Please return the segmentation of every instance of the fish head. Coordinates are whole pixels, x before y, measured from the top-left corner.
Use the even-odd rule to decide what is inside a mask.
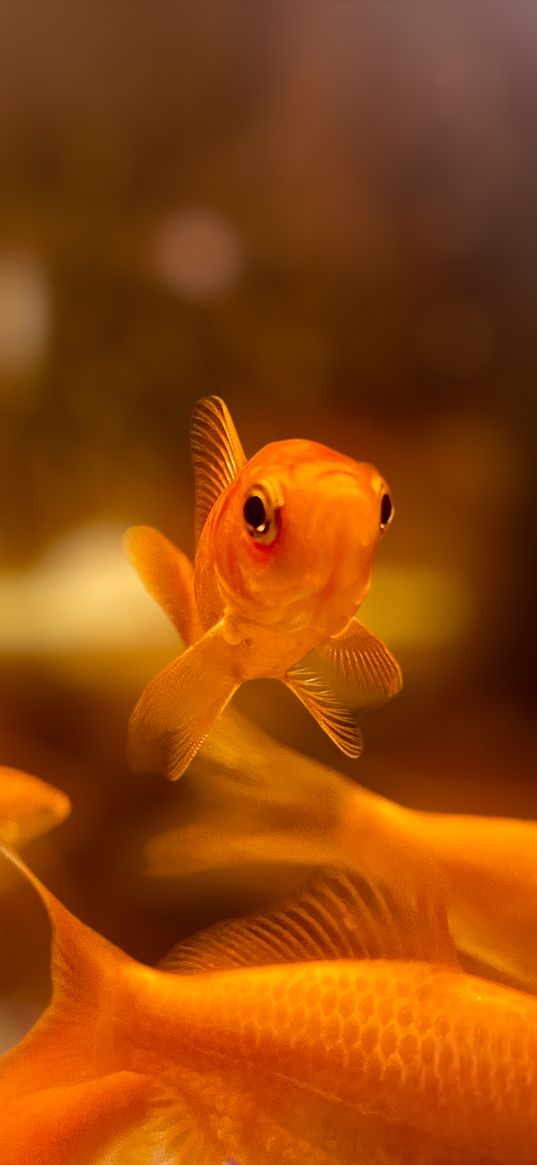
[[[226,602],[254,622],[291,630],[313,622],[328,636],[342,630],[363,600],[369,588],[376,544],[393,517],[393,508],[387,483],[372,465],[357,462],[322,445],[304,440],[290,440],[268,444],[247,463],[227,491],[213,517],[212,532],[214,563]]]

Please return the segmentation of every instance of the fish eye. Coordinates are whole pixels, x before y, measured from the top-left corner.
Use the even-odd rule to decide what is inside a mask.
[[[278,532],[278,510],[272,502],[266,489],[260,485],[254,485],[249,491],[243,506],[243,517],[250,536],[258,543],[269,544],[273,542]]]
[[[380,530],[383,531],[388,527],[393,517],[394,509],[389,493],[385,492],[381,496],[380,513]]]

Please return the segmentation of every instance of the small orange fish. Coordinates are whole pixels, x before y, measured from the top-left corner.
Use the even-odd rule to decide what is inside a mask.
[[[171,544],[152,528],[136,528],[127,535],[127,548],[144,582],[178,626],[187,626],[188,650],[162,671],[146,688],[130,721],[130,754],[135,769],[161,769],[174,780],[184,772],[235,691],[246,680],[262,677],[279,678],[293,691],[339,748],[353,758],[362,751],[362,737],[353,712],[380,704],[401,690],[401,671],[385,645],[354,617],[369,589],[376,543],[394,516],[388,485],[373,466],[358,462],[306,439],[270,443],[247,462],[225,402],[214,396],[201,401],[194,411],[191,440],[196,486],[196,553],[194,566]],[[344,687],[351,692],[352,712],[341,701],[337,690]],[[186,591],[188,612],[183,609]]]
[[[53,828],[67,817],[71,809],[70,801],[64,793],[36,777],[16,769],[0,766],[0,844],[18,848]]]
[[[13,1127],[8,1113],[23,1095],[32,1114],[43,1088],[54,1092],[57,1144],[73,1129],[73,1087],[83,1082],[106,1085],[119,1072],[126,1088],[139,1074],[151,1081],[160,1100],[159,1160],[169,1165],[218,1165],[230,1158],[246,1165],[427,1165],[531,1165],[537,1160],[537,999],[460,971],[448,927],[442,894],[434,878],[413,878],[403,870],[402,887],[387,878],[372,849],[372,868],[354,874],[337,867],[319,874],[281,906],[243,920],[219,924],[174,949],[158,970],[140,965],[75,919],[16,858],[9,858],[35,886],[49,914],[53,930],[53,1002],[31,1033],[0,1062],[0,1146],[9,1145],[1,1165],[58,1165],[54,1150],[47,1159],[40,1132],[36,1151],[23,1121]],[[129,1140],[140,1162],[154,1160],[154,1129],[131,1111]],[[84,1137],[95,1133],[103,1117],[98,1104],[92,1122],[85,1121]],[[121,1156],[87,1154],[92,1163],[122,1160]],[[124,1115],[117,1115],[117,1132],[127,1133]],[[61,1110],[61,1088],[65,1088],[65,1113]]]

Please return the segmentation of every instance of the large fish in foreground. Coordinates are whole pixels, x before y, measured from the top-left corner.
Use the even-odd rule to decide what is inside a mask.
[[[235,690],[247,679],[277,677],[289,687],[343,752],[357,758],[363,745],[354,712],[384,702],[401,689],[400,669],[385,645],[354,617],[369,589],[376,543],[392,519],[393,509],[387,484],[373,466],[355,461],[324,446],[303,439],[269,443],[247,462],[227,407],[217,396],[201,400],[194,411],[191,442],[196,485],[196,553],[194,565],[157,531],[146,527],[134,528],[127,536],[127,548],[144,582],[178,626],[187,623],[189,649],[162,671],[146,688],[130,721],[130,756],[135,769],[161,769],[174,780],[184,772]],[[184,592],[189,591],[188,611],[182,609]],[[350,698],[350,708],[341,696],[342,688]]]
[[[75,919],[17,859],[12,859],[37,889],[53,926],[53,1002],[29,1035],[0,1064],[0,1165],[56,1165],[157,1162],[161,1165],[218,1165],[229,1159],[251,1165],[467,1165],[533,1165],[537,1158],[537,999],[463,973],[457,964],[440,889],[422,873],[413,883],[409,868],[397,890],[373,856],[373,866],[356,875],[337,867],[320,873],[278,909],[216,926],[174,949],[158,970],[140,965]],[[73,1099],[79,1084],[88,1101],[78,1111],[78,1140],[73,1143]],[[53,1141],[46,1153],[50,1117],[43,1089],[54,1099]],[[66,1134],[77,1151],[65,1152]],[[104,1149],[103,1110],[108,1123]],[[87,1118],[95,1097],[94,1121]]]

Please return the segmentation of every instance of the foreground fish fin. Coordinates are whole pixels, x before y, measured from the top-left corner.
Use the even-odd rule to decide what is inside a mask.
[[[229,411],[223,400],[216,396],[210,396],[199,401],[194,408],[191,429],[191,448],[195,479],[195,532],[197,541],[207,517],[216,500],[238,475],[247,461]]]
[[[227,642],[223,633],[224,624],[222,620],[212,628],[196,643],[164,669],[148,684],[130,718],[128,742],[129,760],[135,771],[149,772],[154,771],[162,772],[172,780],[178,779],[186,769],[202,744],[219,714],[223,710],[241,681],[234,673],[234,647]]]
[[[402,689],[402,676],[400,667],[384,643],[354,617],[345,632],[328,640],[312,653],[316,660],[322,661],[321,666],[328,665],[329,672],[348,694],[353,707],[366,708],[378,707],[396,695]]]
[[[117,948],[74,917],[39,880],[20,859],[8,850],[1,849],[2,859],[20,872],[26,882],[33,886],[42,902],[50,920],[52,932],[51,960],[53,991],[51,1003],[39,1021],[24,1039],[3,1058],[0,1079],[3,1088],[13,1086],[20,1093],[36,1088],[50,1087],[50,1082],[72,1084],[82,1077],[86,1079],[92,1075],[102,1075],[111,1070],[107,1058],[114,1018],[117,1010],[117,992],[123,969],[132,965],[132,960]]]
[[[149,1138],[145,1127],[151,1118],[152,1086],[148,1076],[126,1071],[119,1071],[99,1078],[69,1085],[43,1088],[3,1104],[0,1119],[0,1165],[73,1165],[95,1165],[99,1162],[109,1162],[121,1147],[121,1165],[138,1165],[141,1159],[139,1154],[140,1132],[135,1138],[138,1143],[138,1156],[129,1153],[129,1143],[133,1141],[132,1126],[143,1126],[145,1143]]]
[[[434,883],[432,889],[425,879],[405,884],[404,890],[365,869],[362,874],[344,867],[332,866],[320,871],[278,907],[246,918],[218,924],[176,946],[160,963],[161,969],[173,972],[189,973],[235,967],[340,959],[381,959],[420,960],[453,966],[457,964],[456,952],[448,927],[445,902]]]
[[[160,1082],[137,1070],[129,1071],[130,1043],[124,1033],[130,1022],[129,998],[145,969],[70,913],[16,855],[2,848],[1,861],[16,869],[37,893],[49,917],[52,932],[51,963],[53,991],[49,1007],[24,1039],[0,1059],[0,1165],[134,1165],[159,1159],[158,1154],[166,1143],[167,1128],[164,1113],[169,1100]]]
[[[18,847],[47,832],[63,821],[71,812],[71,803],[64,793],[38,778],[19,770],[0,766],[0,845]]]
[[[140,526],[129,529],[124,536],[124,544],[126,551],[144,586],[169,617],[187,646],[196,641],[203,633],[197,611],[194,595],[194,568],[188,557],[162,534],[152,527]]]
[[[361,731],[352,713],[341,704],[338,698],[321,677],[311,670],[306,663],[302,662],[293,666],[287,673],[285,683],[303,704],[324,731],[347,756],[358,759],[363,749],[363,739]]]

